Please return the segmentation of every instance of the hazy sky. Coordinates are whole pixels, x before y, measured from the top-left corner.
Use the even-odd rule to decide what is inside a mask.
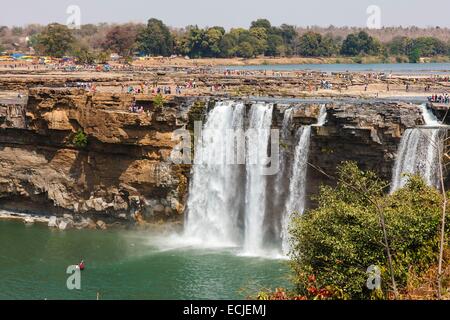
[[[381,9],[381,23],[385,26],[407,26],[416,25],[421,27],[430,26],[450,27],[450,1],[446,0],[220,0],[70,0],[2,0],[0,12],[0,25],[22,25],[32,23],[46,24],[52,22],[66,23],[67,17],[66,10],[69,5],[78,5],[81,10],[81,23],[116,22],[126,22],[130,21],[143,22],[152,16],[160,19],[170,26],[180,27],[192,24],[203,26],[221,25],[227,28],[234,27],[247,27],[252,20],[262,17],[270,19],[275,26],[285,23],[301,26],[314,25],[326,26],[330,25],[341,26],[345,25],[358,26],[365,26],[367,19],[366,9],[370,5],[378,5]]]

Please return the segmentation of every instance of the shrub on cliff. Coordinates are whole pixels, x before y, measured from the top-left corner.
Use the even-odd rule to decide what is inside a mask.
[[[160,94],[158,94],[153,98],[153,102],[154,108],[158,110],[162,108],[163,108],[164,105],[166,101],[164,97]]]
[[[83,130],[79,129],[75,135],[73,141],[73,142],[77,148],[84,148],[87,146],[88,142],[87,136],[84,132]]]
[[[360,299],[373,298],[387,298],[390,294],[392,281],[381,218],[383,218],[392,261],[393,275],[398,289],[401,293],[406,291],[410,275],[421,275],[437,262],[439,248],[438,239],[438,231],[440,223],[442,196],[436,189],[429,187],[418,177],[412,176],[406,187],[391,195],[384,195],[387,185],[379,180],[373,172],[361,172],[354,163],[345,163],[338,170],[338,182],[336,188],[322,187],[318,199],[319,207],[315,210],[295,217],[291,225],[292,244],[291,263],[295,276],[297,294],[308,297],[311,277],[315,278],[317,288],[332,288],[343,292],[342,298]],[[367,271],[370,266],[377,266],[381,277],[381,290],[370,291],[366,286],[369,275]]]

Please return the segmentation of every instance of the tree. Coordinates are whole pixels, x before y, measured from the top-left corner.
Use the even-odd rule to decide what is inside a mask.
[[[442,194],[437,190],[426,185],[420,177],[411,176],[406,186],[392,195],[384,194],[387,184],[378,179],[374,173],[360,171],[354,163],[345,163],[338,170],[338,180],[336,188],[322,186],[318,200],[318,208],[294,218],[291,226],[292,246],[291,256],[298,294],[306,295],[310,276],[314,276],[320,287],[329,287],[343,292],[344,297],[354,299],[377,298],[388,298],[390,290],[405,291],[412,274],[422,275],[438,262],[439,238],[437,231],[440,225]],[[371,266],[378,266],[382,278],[380,291],[370,291],[366,286],[368,275],[366,271]],[[386,254],[387,248],[391,254],[392,269]],[[381,207],[384,229],[380,220],[379,207]],[[385,231],[388,241],[383,240]],[[447,236],[449,230],[445,228]]]
[[[269,34],[265,28],[261,27],[254,27],[247,31],[240,34],[240,42],[249,42],[253,47],[255,55],[259,55],[264,54],[268,50],[269,42]]]
[[[428,57],[438,55],[442,55],[447,54],[447,48],[446,44],[442,41],[432,37],[421,37],[414,39],[412,45],[412,50],[418,49],[419,50],[421,55],[424,56]]]
[[[296,46],[296,51],[299,55],[306,56],[330,56],[334,54],[336,50],[336,45],[335,47],[334,40],[329,36],[323,37],[321,34],[313,32],[308,32],[299,37],[298,42]]]
[[[268,37],[267,44],[267,50],[265,51],[265,55],[270,56],[277,56],[281,55],[285,53],[285,50],[283,38],[279,35],[274,34],[270,34]]]
[[[225,58],[226,57],[231,57],[236,56],[238,43],[238,38],[236,37],[231,33],[226,33],[222,38],[220,44],[220,56]]]
[[[67,26],[55,23],[48,25],[43,31],[36,36],[36,49],[39,53],[55,57],[62,57],[68,53],[71,49],[74,42],[74,38],[71,31]]]
[[[94,64],[96,59],[96,55],[86,46],[81,46],[81,47],[74,49],[73,54],[79,64]]]
[[[416,63],[420,62],[421,54],[420,50],[419,48],[415,48],[409,53],[408,58],[410,63]]]
[[[411,53],[413,42],[413,40],[405,36],[397,36],[392,39],[388,44],[387,42],[387,47],[390,54],[397,55],[408,55]]]
[[[381,44],[371,36],[364,31],[362,31],[356,34],[349,34],[343,42],[341,50],[341,54],[351,56],[356,56],[362,54],[375,55],[380,52]]]
[[[246,58],[250,58],[254,57],[254,50],[252,45],[248,42],[242,42],[244,43],[240,43],[238,48],[237,53],[240,57]]]
[[[266,19],[258,19],[255,21],[251,22],[251,26],[250,29],[255,28],[262,28],[266,30],[268,34],[272,27],[270,21]]]
[[[284,45],[286,48],[286,54],[291,56],[294,52],[294,41],[298,34],[294,26],[286,24],[282,24],[280,27],[280,34],[283,39],[284,43]]]
[[[136,27],[130,24],[125,25],[121,25],[113,27],[106,35],[105,39],[102,45],[104,50],[109,50],[115,52],[124,57],[132,56],[134,50],[136,47],[136,40],[138,31]]]
[[[174,39],[170,31],[166,25],[160,20],[152,18],[148,22],[146,28],[141,31],[137,37],[138,47],[141,54],[157,56],[159,55],[166,56],[170,56],[173,52]]]
[[[207,45],[207,48],[204,53],[204,56],[209,57],[216,57],[220,56],[221,52],[221,41],[225,33],[225,32],[224,28],[215,26],[217,27],[215,27],[209,28],[206,32],[205,36],[205,40]]]

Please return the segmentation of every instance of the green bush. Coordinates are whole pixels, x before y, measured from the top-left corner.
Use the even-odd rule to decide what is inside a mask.
[[[81,148],[81,149],[86,147],[88,143],[88,139],[86,134],[85,134],[83,130],[79,129],[75,135],[73,141],[73,142],[77,148]]]
[[[411,51],[411,52],[408,56],[409,62],[412,63],[416,63],[420,62],[421,54],[421,53],[420,49],[416,48]]]
[[[153,104],[156,110],[157,109],[161,109],[164,105],[166,101],[164,97],[160,94],[157,94],[153,99]]]
[[[387,261],[383,233],[380,222],[380,212],[384,215],[387,235],[393,261],[394,276],[399,290],[404,291],[407,285],[409,272],[414,271],[416,275],[428,270],[438,257],[438,231],[440,223],[442,196],[436,189],[426,186],[420,177],[412,176],[405,188],[392,195],[385,195],[387,184],[378,179],[374,172],[361,172],[354,163],[344,163],[338,170],[338,182],[336,188],[322,187],[318,199],[319,207],[303,215],[296,215],[291,225],[292,244],[291,263],[295,276],[295,283],[298,295],[307,295],[309,283],[308,278],[314,276],[317,282],[317,287],[330,287],[343,291],[343,298],[357,299],[378,298],[387,298],[391,288],[390,269]],[[374,264],[381,269],[382,286],[381,291],[371,291],[366,288],[366,282],[368,278],[367,269]]]

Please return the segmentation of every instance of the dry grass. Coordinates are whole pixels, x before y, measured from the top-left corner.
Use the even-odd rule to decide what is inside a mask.
[[[437,264],[431,267],[425,274],[419,276],[410,269],[408,282],[406,292],[402,293],[401,299],[410,300],[433,300],[437,298],[437,273],[438,268]],[[444,273],[442,277],[442,288],[445,290],[442,293],[442,299],[446,300],[450,300],[450,264],[448,263],[450,256],[450,251],[447,247],[444,258],[445,260],[444,267]]]

